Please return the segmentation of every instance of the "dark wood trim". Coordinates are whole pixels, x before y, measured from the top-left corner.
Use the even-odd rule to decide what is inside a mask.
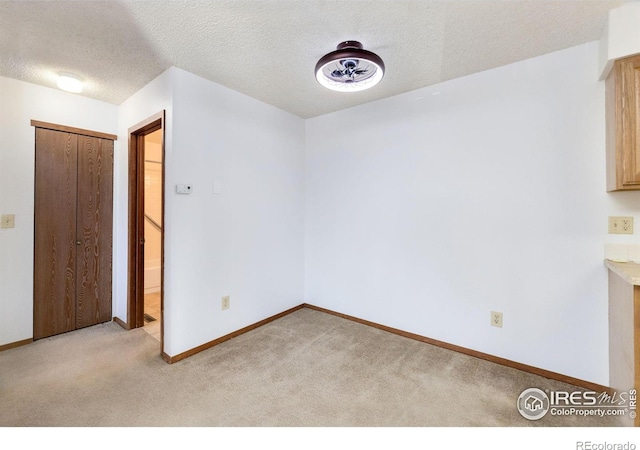
[[[128,231],[128,288],[127,311],[127,328],[132,329],[144,326],[144,260],[141,240],[144,236],[144,148],[144,136],[158,130],[162,130],[162,142],[161,147],[163,164],[162,169],[162,194],[161,240],[162,244],[161,255],[161,328],[160,339],[161,355],[164,354],[164,254],[164,186],[166,161],[165,154],[165,111],[163,110],[134,125],[128,129],[128,162],[129,166],[128,181],[129,192],[128,197],[129,208]]]
[[[129,253],[128,270],[128,291],[127,324],[129,330],[143,326],[143,306],[139,304],[144,291],[144,279],[142,275],[144,263],[142,249],[140,242],[144,232],[143,218],[144,214],[144,203],[143,190],[138,187],[143,186],[144,166],[141,162],[145,156],[141,151],[144,135],[129,133],[129,175],[128,179],[129,193],[129,215],[128,238]]]
[[[165,353],[162,354],[163,359],[171,364],[208,349],[219,344],[248,332],[303,308],[306,305],[302,304],[275,315],[274,315],[255,323],[245,327],[226,335],[206,343],[187,351],[174,356],[170,356]]]
[[[570,384],[579,387],[599,392],[607,392],[611,394],[614,392],[610,387],[605,386],[561,374],[510,360],[463,347],[430,338],[372,322],[352,316],[305,303],[304,307],[329,314],[408,338],[464,354],[498,364],[533,374],[541,376],[545,378]]]
[[[135,135],[137,162],[136,160],[137,174],[136,185],[138,188],[136,191],[136,233],[135,242],[141,242],[144,237],[144,231],[145,227],[144,220],[145,203],[144,188],[140,189],[145,183],[144,179],[145,175],[144,154],[144,134]],[[144,327],[144,245],[136,245],[136,296],[135,327]]]
[[[138,203],[137,196],[137,182],[138,178],[137,155],[137,137],[129,134],[128,155],[128,290],[127,313],[127,328],[131,329],[136,327],[136,300],[138,293],[137,270],[139,256],[137,246],[137,207]]]
[[[23,340],[14,342],[8,344],[0,345],[0,352],[14,348],[15,348],[29,344],[33,342],[33,338]]]
[[[144,201],[143,190],[137,188],[144,185],[144,154],[139,150],[142,148],[145,135],[164,128],[164,110],[150,117],[128,129],[129,151],[129,215],[128,238],[129,245],[128,284],[128,293],[127,324],[130,329],[144,326],[143,308],[138,301],[144,289],[144,280],[142,274],[144,270],[142,249],[139,244],[144,232]],[[164,136],[163,136],[162,149],[164,159]],[[165,220],[162,216],[162,225]]]
[[[164,110],[155,114],[136,124],[128,129],[128,134],[140,134],[145,135],[157,130],[163,127],[165,119],[165,112]]]
[[[34,120],[31,120],[31,126],[58,131],[66,132],[93,137],[104,139],[113,140],[113,141],[117,140],[117,135],[72,127],[56,124]]]
[[[125,322],[116,316],[114,316],[113,319],[114,323],[115,322],[119,325],[126,330],[129,330],[129,328],[126,322]]]

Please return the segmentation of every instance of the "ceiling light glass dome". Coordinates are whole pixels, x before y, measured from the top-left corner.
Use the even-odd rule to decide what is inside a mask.
[[[75,93],[81,93],[83,90],[83,83],[79,78],[74,75],[66,73],[62,73],[58,75],[57,84],[59,88],[65,91]]]

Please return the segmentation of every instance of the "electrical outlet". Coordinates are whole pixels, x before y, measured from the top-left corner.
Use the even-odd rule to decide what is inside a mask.
[[[502,312],[499,312],[491,311],[491,325],[493,326],[502,328],[503,320],[503,316]]]
[[[222,310],[225,310],[230,308],[230,296],[223,296],[222,298],[221,307],[222,305]]]
[[[608,234],[633,234],[633,217],[609,216],[609,221]]]
[[[0,216],[0,228],[14,228],[14,215],[12,214],[4,214]]]

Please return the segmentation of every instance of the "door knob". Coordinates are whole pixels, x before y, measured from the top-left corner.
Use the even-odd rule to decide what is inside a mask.
[[[77,240],[76,243],[76,245],[81,245],[81,241],[79,240]]]
[[[144,245],[145,243],[145,239],[141,239],[140,242],[140,244]]]

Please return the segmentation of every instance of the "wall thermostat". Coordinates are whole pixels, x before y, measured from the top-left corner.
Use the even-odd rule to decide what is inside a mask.
[[[176,190],[177,194],[190,194],[192,191],[192,186],[187,184],[180,184],[176,185]]]

